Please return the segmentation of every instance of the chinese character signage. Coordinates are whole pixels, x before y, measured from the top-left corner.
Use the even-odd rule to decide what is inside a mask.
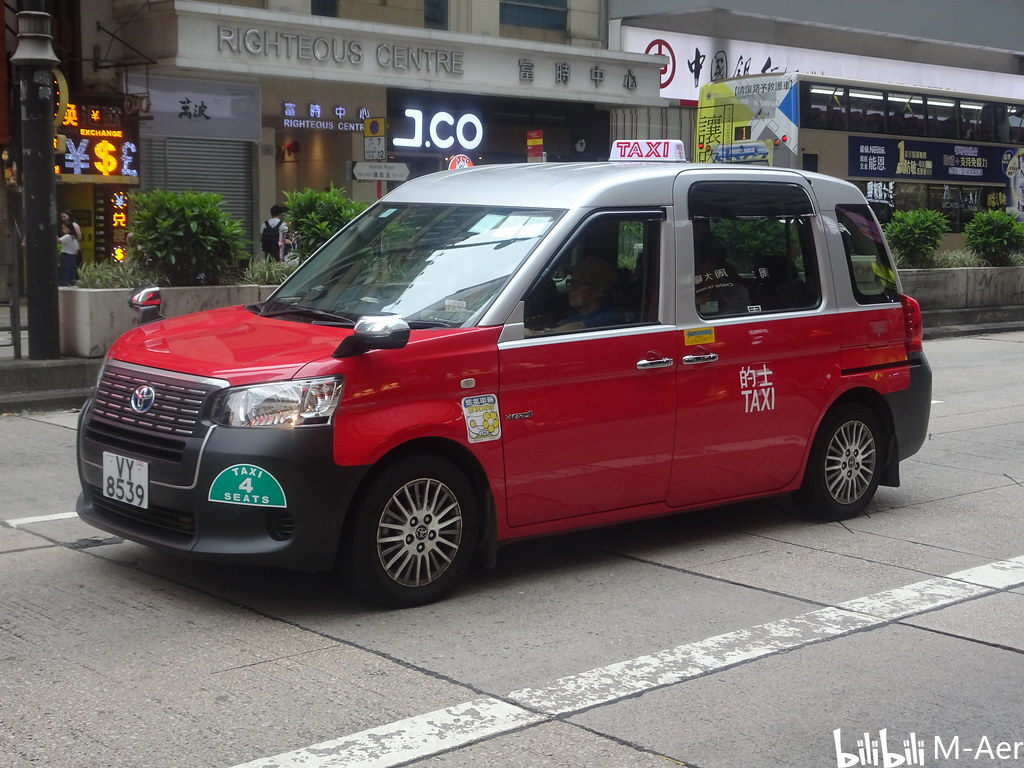
[[[978,71],[960,67],[926,64],[836,52],[692,35],[623,25],[621,29],[622,51],[664,56],[666,60],[660,71],[660,95],[688,106],[696,105],[700,88],[708,83],[731,78],[782,72],[814,73],[826,79],[837,78],[898,84],[910,87],[929,87],[955,90],[971,93],[976,92],[982,81],[985,93],[1020,93],[1020,76],[1015,74]]]
[[[106,253],[107,257],[115,261],[123,261],[128,257],[130,218],[130,202],[132,193],[124,189],[114,188],[103,198],[97,198],[96,219],[105,223],[102,232],[102,238],[97,237],[97,244],[102,247],[97,250]]]
[[[151,119],[141,122],[140,129],[144,136],[166,136],[259,141],[261,133],[260,100],[259,85],[155,76],[144,77],[131,74],[128,78],[128,91],[140,99],[148,98],[151,108]]]
[[[126,119],[122,107],[99,97],[70,101],[57,132],[64,137],[63,147],[58,143],[58,152],[55,156],[55,172],[62,183],[75,182],[139,184],[139,142],[136,122]]]

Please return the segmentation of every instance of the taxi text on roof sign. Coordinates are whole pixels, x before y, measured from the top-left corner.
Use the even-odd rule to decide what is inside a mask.
[[[686,162],[684,143],[680,140],[650,140],[638,139],[636,140],[618,140],[613,142],[609,160],[615,161],[634,161],[638,160],[657,161]]]

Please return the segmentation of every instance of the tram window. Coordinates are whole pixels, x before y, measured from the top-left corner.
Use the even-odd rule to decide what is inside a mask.
[[[1006,113],[1007,115],[1007,128],[1008,132],[1007,141],[1011,143],[1018,144],[1024,143],[1024,106],[1020,105],[1008,105]]]
[[[888,132],[892,134],[917,136],[924,135],[924,101],[922,97],[903,93],[888,93],[887,98],[887,104]]]
[[[845,87],[813,83],[804,83],[802,99],[803,109],[801,119],[801,126],[807,128],[834,130],[847,130],[847,96]]]
[[[994,124],[991,105],[980,102],[961,100],[960,105],[961,131],[961,138],[978,141],[991,141],[994,137]]]
[[[927,135],[931,137],[952,138],[958,138],[956,112],[956,100],[949,98],[927,97]]]
[[[880,91],[872,91],[859,89],[855,90],[851,89],[848,94],[849,114],[849,130],[877,133],[885,133],[884,94]]]

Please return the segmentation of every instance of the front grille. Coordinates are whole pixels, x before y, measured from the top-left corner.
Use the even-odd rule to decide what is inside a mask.
[[[144,509],[113,500],[102,496],[99,489],[94,489],[93,506],[96,511],[105,516],[153,528],[191,538],[196,533],[196,518],[194,512],[187,510],[174,510],[154,506]]]
[[[164,436],[127,428],[119,424],[92,419],[85,428],[86,438],[118,452],[124,452],[179,464],[183,461],[187,443],[184,438]]]
[[[197,435],[205,398],[219,387],[177,378],[170,374],[152,374],[119,368],[108,365],[97,387],[92,410],[92,417],[127,427],[141,430],[148,434],[188,437]],[[141,415],[133,411],[130,405],[132,395],[138,387],[149,384],[156,390],[156,397],[152,409]]]

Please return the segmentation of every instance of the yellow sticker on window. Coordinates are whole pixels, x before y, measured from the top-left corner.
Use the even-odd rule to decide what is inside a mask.
[[[685,329],[684,334],[685,345],[690,346],[713,343],[715,342],[715,329],[712,327],[704,327],[703,328]]]

